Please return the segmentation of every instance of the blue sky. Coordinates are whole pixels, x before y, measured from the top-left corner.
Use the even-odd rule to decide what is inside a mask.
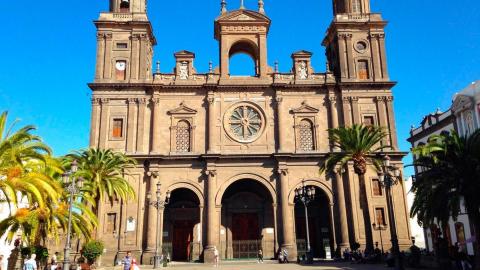
[[[0,110],[8,110],[11,119],[18,118],[22,120],[21,124],[35,124],[38,128],[38,132],[54,150],[58,156],[88,145],[90,110],[90,91],[86,84],[93,80],[96,47],[95,28],[92,21],[98,17],[99,12],[108,9],[108,0],[84,1],[54,1],[4,1],[0,48],[1,55],[0,74]],[[371,6],[374,12],[381,12],[390,23],[387,29],[387,53],[390,75],[398,84],[394,89],[397,126],[402,150],[409,151],[410,145],[406,142],[411,124],[418,124],[424,115],[433,111],[438,107],[445,109],[451,104],[452,95],[480,77],[480,2],[473,0],[448,1],[444,0],[372,0]],[[217,42],[213,39],[213,20],[219,13],[219,0],[199,1],[188,0],[178,1],[149,0],[147,5],[158,43],[155,49],[155,61],[160,60],[163,72],[172,71],[174,64],[173,52],[185,49],[196,53],[195,67],[201,72],[207,71],[209,59],[218,64]],[[273,66],[275,60],[279,60],[281,72],[291,69],[290,53],[303,49],[313,52],[313,65],[317,72],[325,71],[324,48],[320,45],[325,32],[332,18],[331,0],[265,0],[267,14],[272,20],[272,26],[268,41],[268,63]],[[238,8],[240,0],[229,0],[229,10]],[[247,7],[255,8],[257,0],[245,0]]]

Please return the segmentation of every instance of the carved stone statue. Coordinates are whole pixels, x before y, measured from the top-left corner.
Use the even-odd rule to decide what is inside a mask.
[[[307,65],[306,61],[302,61],[301,63],[300,61],[299,69],[297,73],[297,74],[299,78],[300,79],[304,80],[308,78],[308,74]]]
[[[189,76],[188,71],[188,62],[183,62],[180,64],[179,71],[179,76],[181,80],[187,80]]]

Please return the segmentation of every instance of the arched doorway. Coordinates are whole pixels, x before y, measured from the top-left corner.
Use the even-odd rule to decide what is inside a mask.
[[[221,250],[220,250],[222,259],[255,259],[259,249],[262,249],[265,258],[269,258],[274,256],[275,242],[275,234],[273,200],[267,188],[257,181],[248,179],[244,179],[235,182],[226,189],[222,197],[221,224],[220,232]]]
[[[315,197],[313,201],[308,204],[308,219],[310,242],[311,249],[313,253],[314,258],[326,258],[329,251],[332,256],[334,250],[333,225],[332,227],[330,200],[326,193],[320,187],[315,187]],[[305,209],[303,203],[299,202],[295,202],[295,231],[297,243],[297,248],[298,256],[302,257],[306,252],[307,248],[306,241],[306,228]]]
[[[192,191],[186,188],[174,189],[171,194],[170,201],[166,207],[164,213],[163,246],[163,252],[170,254],[172,260],[177,261],[194,261],[200,259],[201,247],[201,232],[199,200],[198,196]]]

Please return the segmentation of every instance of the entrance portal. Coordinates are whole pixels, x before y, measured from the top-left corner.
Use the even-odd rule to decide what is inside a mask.
[[[265,258],[274,257],[275,241],[273,211],[273,205],[271,196],[267,189],[261,184],[254,180],[240,180],[228,187],[222,198],[222,218],[221,239],[221,248],[220,250],[222,259],[253,259],[257,258],[258,249],[262,249]]]
[[[166,206],[164,214],[163,244],[162,251],[164,255],[170,255],[173,261],[192,261],[199,260],[202,248],[200,240],[201,238],[201,228],[200,221],[199,200],[194,192],[188,189],[183,188],[174,190],[171,194],[170,203]]]
[[[329,199],[325,193],[320,188],[316,187],[315,193],[316,195],[315,199],[308,206],[308,219],[310,243],[311,249],[315,258],[326,258],[327,251],[333,256],[334,249],[332,225],[330,219],[330,206]],[[305,209],[303,203],[295,203],[295,225],[298,256],[302,257],[306,252],[307,248],[306,237],[306,230]]]

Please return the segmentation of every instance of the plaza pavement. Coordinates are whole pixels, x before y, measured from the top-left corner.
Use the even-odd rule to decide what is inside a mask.
[[[279,264],[272,261],[267,261],[261,265],[255,262],[221,262],[218,268],[208,264],[184,263],[172,263],[166,268],[159,268],[161,269],[196,270],[216,269],[221,270],[369,270],[394,269],[392,268],[388,268],[384,265],[378,264],[379,265],[363,264],[339,263],[335,262],[327,263],[317,263],[312,265],[286,264]],[[152,269],[151,265],[146,266],[140,266],[140,270],[145,270]],[[118,266],[113,269],[113,267],[107,270],[123,270],[123,268]]]

